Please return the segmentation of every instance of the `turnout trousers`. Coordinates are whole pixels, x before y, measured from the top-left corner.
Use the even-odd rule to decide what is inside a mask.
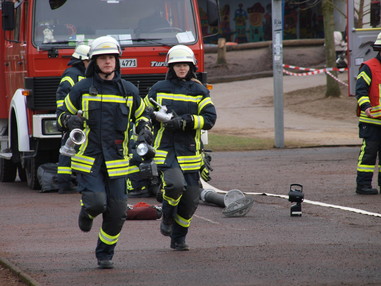
[[[199,204],[200,192],[200,186],[199,182],[200,178],[199,172],[183,173],[178,164],[177,160],[173,160],[171,166],[168,168],[161,169],[161,176],[163,183],[163,214],[169,211],[174,220],[174,232],[171,238],[176,238],[185,237],[191,222],[193,216]]]
[[[110,179],[103,163],[103,167],[94,169],[98,170],[90,174],[80,173],[77,174],[78,190],[82,195],[81,205],[90,216],[94,218],[101,214],[103,219],[101,228],[99,232],[97,246],[95,252],[97,260],[111,260],[114,254],[114,250],[124,223],[126,219],[127,201],[126,177]]]
[[[378,157],[378,163],[381,153],[381,141],[373,141],[369,139],[363,139],[362,145],[360,150],[357,167],[357,177],[356,182],[358,186],[372,186],[372,180]],[[378,186],[381,186],[381,179],[380,164],[378,167]]]
[[[359,154],[357,168],[357,175],[356,182],[358,187],[364,186],[371,187],[373,175],[376,167],[377,161],[379,165],[378,168],[379,169],[378,176],[378,186],[381,186],[381,180],[380,163],[379,163],[381,152],[381,126],[377,126],[372,124],[359,123],[359,137],[363,139],[361,148]]]

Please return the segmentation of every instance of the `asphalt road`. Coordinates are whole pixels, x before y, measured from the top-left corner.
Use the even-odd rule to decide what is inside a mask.
[[[159,233],[159,220],[145,221],[126,221],[114,256],[115,270],[97,270],[94,250],[101,218],[96,219],[93,229],[90,233],[83,233],[76,227],[80,196],[76,194],[39,193],[28,189],[24,183],[0,183],[0,206],[1,222],[0,255],[28,276],[33,285],[187,285],[381,285],[381,213],[380,209],[381,195],[371,196],[355,195],[355,172],[358,147],[335,147],[329,148],[280,149],[265,151],[237,152],[213,152],[213,169],[211,185],[220,190],[240,189],[254,197],[254,205],[245,217],[227,218],[222,215],[222,208],[202,203],[196,213],[187,241],[191,248],[190,252],[176,252],[169,249],[169,239]],[[287,196],[290,184],[302,184],[305,200],[302,204],[302,217],[290,217],[291,203],[286,199],[278,196]],[[131,199],[129,203],[141,201],[156,204],[154,198]]]

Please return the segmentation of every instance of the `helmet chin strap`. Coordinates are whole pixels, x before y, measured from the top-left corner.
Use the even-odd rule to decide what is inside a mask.
[[[105,79],[106,79],[112,74],[118,70],[118,67],[114,68],[115,69],[110,72],[106,73],[102,71],[96,63],[95,64],[95,71],[97,74],[101,74],[104,75]]]
[[[98,72],[101,74],[103,74],[106,79],[109,77],[107,76],[109,76],[115,72],[116,70],[115,68],[114,70],[108,73],[105,73],[101,71]]]

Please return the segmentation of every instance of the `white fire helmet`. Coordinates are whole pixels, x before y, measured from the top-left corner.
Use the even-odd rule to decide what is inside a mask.
[[[77,46],[72,56],[73,57],[80,60],[89,60],[89,56],[90,46],[81,44]]]
[[[90,58],[91,60],[94,56],[101,55],[108,55],[112,54],[120,56],[122,53],[121,47],[116,39],[110,36],[102,36],[98,38],[97,38],[91,43],[90,54]]]
[[[182,63],[186,62],[193,63],[193,65],[196,65],[197,63],[196,59],[193,52],[188,46],[182,45],[178,45],[174,46],[168,51],[166,59],[167,64],[176,63]]]

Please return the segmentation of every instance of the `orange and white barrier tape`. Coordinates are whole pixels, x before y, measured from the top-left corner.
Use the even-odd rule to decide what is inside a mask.
[[[348,86],[348,84],[342,81],[336,77],[328,71],[325,72],[335,80],[340,83],[346,86]]]
[[[290,72],[284,69],[283,68],[283,73],[288,74],[286,75],[297,76],[307,76],[314,75],[322,73],[326,72],[322,70],[317,70],[304,73],[296,73]]]
[[[304,71],[319,71],[323,72],[328,71],[342,71],[340,72],[346,71],[349,69],[347,68],[335,68],[337,67],[329,68],[317,69],[313,68],[297,67],[299,66],[287,65],[283,64],[283,68],[287,68],[292,69]]]
[[[297,70],[306,71],[308,72],[300,73],[296,73],[288,71],[284,69],[283,68],[283,73],[293,76],[307,76],[314,75],[322,73],[326,73],[340,83],[346,86],[348,86],[348,84],[342,81],[333,75],[330,71],[337,71],[341,72],[348,71],[348,68],[324,68],[320,69],[310,68],[301,67],[283,64],[283,67]]]

